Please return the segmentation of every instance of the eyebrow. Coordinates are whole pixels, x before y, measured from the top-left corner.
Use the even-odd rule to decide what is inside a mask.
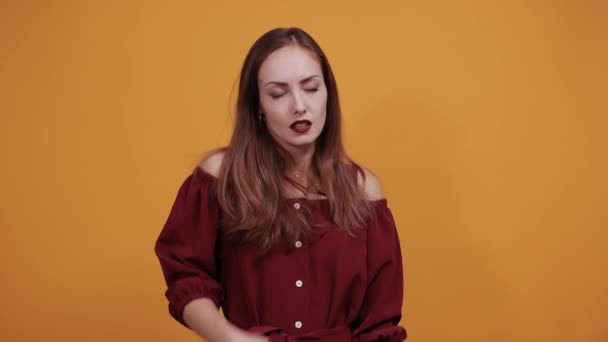
[[[267,82],[264,86],[265,87],[272,84],[280,86],[287,86],[288,84],[289,83],[274,81],[269,81],[271,82]],[[303,79],[298,83],[302,84],[306,83],[310,81],[314,78],[322,78],[318,75],[313,75]]]

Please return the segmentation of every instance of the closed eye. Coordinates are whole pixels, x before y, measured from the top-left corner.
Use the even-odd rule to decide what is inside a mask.
[[[317,87],[314,88],[306,89],[306,91],[313,93],[318,91],[319,88]]]

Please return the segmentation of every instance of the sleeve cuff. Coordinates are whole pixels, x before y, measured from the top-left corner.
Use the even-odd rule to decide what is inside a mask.
[[[216,284],[211,284],[199,278],[187,278],[176,283],[166,291],[166,296],[169,301],[169,312],[178,322],[187,327],[187,326],[183,319],[183,311],[185,306],[194,299],[201,298],[210,298],[218,309],[221,305],[223,292],[220,286]]]

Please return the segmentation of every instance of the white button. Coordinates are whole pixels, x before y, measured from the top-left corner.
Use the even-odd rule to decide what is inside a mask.
[[[298,204],[297,202],[293,205],[296,210],[299,210],[301,206],[299,202]]]
[[[301,248],[302,246],[302,242],[300,241],[296,241],[295,243],[295,247],[297,248]]]
[[[297,280],[296,282],[296,286],[298,287],[302,287],[303,286],[303,282],[301,280]]]
[[[295,327],[299,329],[302,327],[302,322],[300,321],[296,321],[295,323]]]

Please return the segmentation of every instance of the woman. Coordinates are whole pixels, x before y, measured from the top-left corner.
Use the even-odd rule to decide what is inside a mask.
[[[209,341],[403,341],[406,337],[406,331],[397,325],[401,317],[403,279],[400,247],[393,218],[376,177],[350,160],[344,151],[341,134],[341,116],[336,83],[326,56],[310,36],[299,28],[271,30],[257,40],[248,53],[241,71],[234,132],[229,146],[208,154],[183,183],[155,248],[165,276],[170,313],[177,320]],[[224,318],[217,310],[222,307]]]

